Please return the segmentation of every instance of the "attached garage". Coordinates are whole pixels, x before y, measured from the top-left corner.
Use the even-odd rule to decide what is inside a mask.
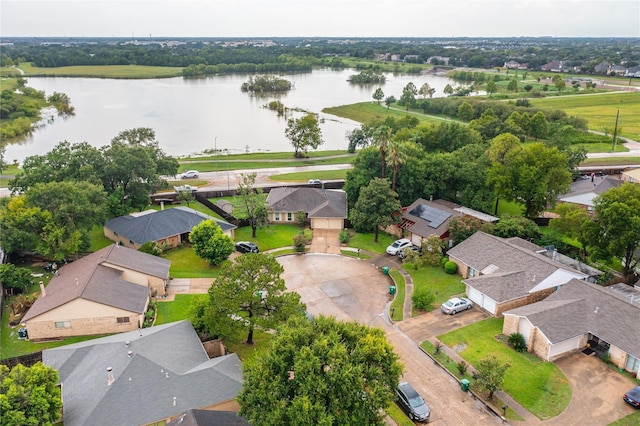
[[[554,358],[581,347],[581,342],[584,335],[581,335],[550,345],[547,360],[553,360]]]
[[[474,288],[467,285],[467,294],[469,298],[476,306],[480,307],[485,310],[492,314],[495,314],[496,308],[496,301]]]

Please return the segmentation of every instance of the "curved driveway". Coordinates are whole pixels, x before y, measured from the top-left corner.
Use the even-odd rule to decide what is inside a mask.
[[[483,405],[461,390],[457,381],[440,369],[429,357],[424,354],[413,340],[390,322],[385,313],[389,298],[388,294],[389,278],[368,261],[338,255],[318,254],[307,254],[302,256],[294,255],[277,258],[285,270],[283,275],[288,289],[299,293],[309,312],[315,315],[322,314],[335,316],[338,320],[353,320],[383,329],[405,367],[403,379],[411,383],[421,394],[432,408],[431,425],[485,425],[502,424],[501,420],[485,411]]]

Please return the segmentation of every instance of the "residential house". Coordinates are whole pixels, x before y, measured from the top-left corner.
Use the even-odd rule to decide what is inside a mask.
[[[571,69],[562,61],[553,61],[548,63],[541,66],[541,70],[545,71],[554,72],[567,72]]]
[[[135,330],[141,327],[150,298],[153,294],[164,294],[169,278],[170,261],[131,249],[113,244],[96,252],[61,267],[46,287],[41,284],[41,294],[22,319],[26,326],[29,338],[35,340],[73,336],[114,333]]]
[[[635,168],[637,169],[632,169],[623,171],[621,174],[621,180],[624,182],[636,183],[640,183],[640,168]]]
[[[528,68],[528,64],[520,63],[516,61],[511,60],[504,63],[504,68],[509,69],[525,70]]]
[[[187,321],[180,321],[45,350],[42,356],[44,364],[58,370],[63,402],[63,419],[65,426],[96,425],[160,425],[191,409],[216,409],[236,412],[239,408],[234,400],[242,386],[242,374],[241,363],[236,353],[209,359],[191,323]]]
[[[291,223],[295,221],[295,214],[299,211],[304,211],[310,220],[312,229],[344,229],[344,221],[347,217],[347,197],[345,191],[314,188],[300,188],[281,187],[270,190],[266,200],[269,210],[269,222],[274,223]]]
[[[625,76],[625,77],[629,77],[640,78],[640,66],[635,66],[627,69]]]
[[[427,63],[432,64],[449,66],[450,57],[438,56],[432,56],[428,58]]]
[[[602,61],[602,62],[594,66],[594,71],[599,74],[608,74],[609,69],[610,65],[607,61]]]
[[[239,417],[236,412],[226,411],[201,410],[197,409],[192,409],[177,417],[173,420],[166,424],[166,426],[210,426],[214,425],[235,426],[251,426],[243,417]]]
[[[628,70],[626,67],[619,65],[612,65],[609,69],[609,74],[614,74],[619,76],[623,76],[627,74]]]
[[[517,332],[523,335],[529,351],[543,359],[549,361],[583,348],[585,353],[600,355],[606,353],[610,361],[619,368],[626,369],[640,379],[640,335],[638,331],[638,318],[640,318],[640,289],[622,283],[607,287],[573,279],[567,283],[543,301],[504,312],[503,334],[507,335]]]
[[[126,247],[137,249],[142,245],[148,242],[155,242],[160,245],[164,245],[170,248],[176,247],[183,242],[188,241],[188,237],[193,227],[206,220],[215,220],[224,233],[233,238],[233,232],[236,226],[204,214],[190,208],[180,206],[161,210],[149,210],[124,216],[117,217],[107,221],[104,227],[104,235],[111,240]]]
[[[401,236],[408,233],[407,238],[411,240],[414,245],[419,246],[422,244],[422,240],[427,238],[432,235],[436,235],[442,239],[448,239],[449,235],[448,223],[453,217],[472,216],[486,222],[496,222],[498,218],[443,200],[427,200],[419,198],[409,206],[402,209],[402,215],[401,222],[397,225],[393,225],[386,230],[394,235]]]
[[[593,174],[583,176],[572,183],[570,191],[559,198],[557,202],[575,204],[591,213],[594,211],[595,202],[595,198],[610,189],[621,185],[624,181],[610,176],[596,176],[594,172]]]
[[[455,262],[466,286],[466,294],[476,305],[495,316],[501,316],[504,311],[536,302],[547,297],[558,288],[572,279],[593,280],[602,273],[575,260],[562,255],[552,248],[546,249],[519,238],[504,239],[479,231],[448,251],[449,260]]]

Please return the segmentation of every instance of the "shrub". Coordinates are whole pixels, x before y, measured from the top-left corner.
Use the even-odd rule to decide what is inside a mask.
[[[297,226],[301,229],[305,227],[307,219],[307,215],[305,211],[301,210],[297,210],[295,214],[295,219]]]
[[[525,340],[523,335],[519,333],[513,333],[509,335],[508,340],[509,345],[513,347],[516,352],[522,352],[526,351],[527,348]]]
[[[308,241],[305,235],[302,232],[298,234],[293,238],[294,248],[294,250],[299,253],[301,253],[305,251],[305,247],[308,242]]]
[[[339,239],[340,243],[346,244],[348,242],[349,238],[349,234],[348,230],[344,229],[340,231],[339,235]]]
[[[437,355],[441,353],[442,349],[442,342],[438,340],[435,344],[434,347],[434,354]]]
[[[457,269],[458,267],[456,263],[451,261],[447,261],[444,266],[445,272],[449,274],[453,274],[457,272]]]
[[[150,241],[141,245],[138,251],[149,254],[153,255],[158,256],[162,255],[163,251],[162,247],[159,245],[154,241]]]
[[[448,257],[443,257],[440,261],[440,266],[444,268],[446,263],[450,262]]]
[[[423,291],[415,292],[412,296],[412,301],[414,308],[424,310],[430,310],[435,300],[435,294],[428,290],[421,290]]]
[[[462,376],[464,376],[467,370],[468,365],[467,364],[465,361],[461,361],[457,363],[457,367],[458,373]]]

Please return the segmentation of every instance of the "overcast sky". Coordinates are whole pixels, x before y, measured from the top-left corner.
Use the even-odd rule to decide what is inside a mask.
[[[166,37],[280,37],[321,36],[344,37],[495,37],[531,36],[580,37],[640,37],[640,0],[350,0],[183,0],[165,1],[143,0],[112,1],[96,0],[0,0],[0,36],[29,36]]]

